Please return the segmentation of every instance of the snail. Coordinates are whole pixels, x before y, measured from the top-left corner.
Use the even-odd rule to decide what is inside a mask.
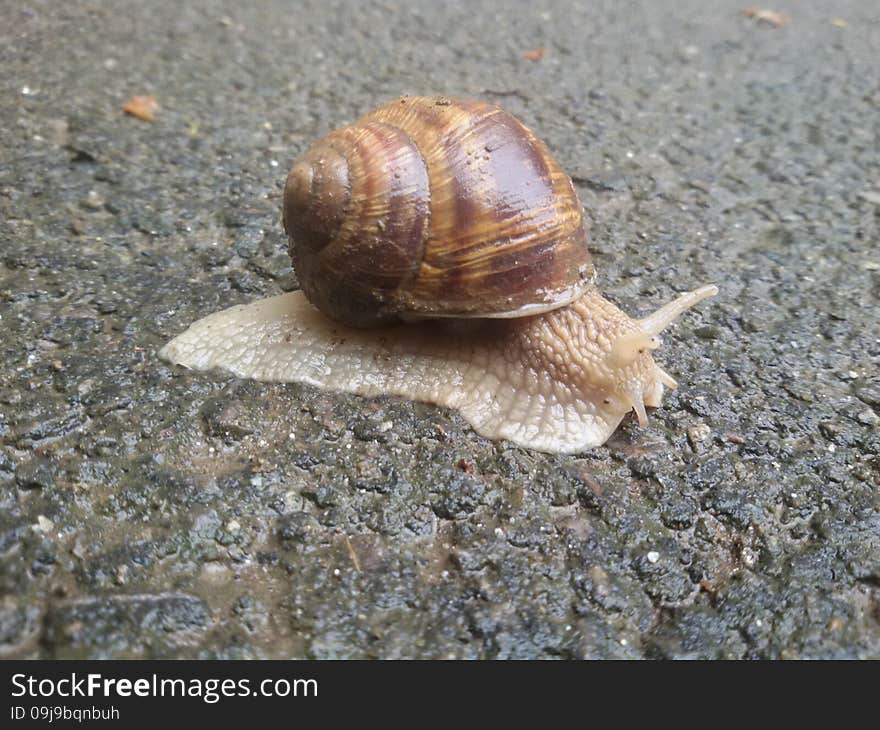
[[[500,106],[480,101],[404,96],[319,139],[291,167],[284,190],[283,221],[301,290],[227,309],[198,321],[160,350],[163,360],[201,371],[219,368],[241,377],[299,383],[368,396],[391,394],[457,409],[480,435],[547,452],[573,453],[604,444],[630,410],[647,426],[646,407],[659,407],[664,389],[677,383],[654,362],[651,353],[660,343],[658,335],[683,312],[719,290],[712,284],[684,294],[645,318],[631,319],[595,289],[583,213],[574,186],[543,142]]]

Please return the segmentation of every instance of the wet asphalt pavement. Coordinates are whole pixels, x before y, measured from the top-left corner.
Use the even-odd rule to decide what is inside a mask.
[[[725,658],[880,657],[880,6],[875,2],[774,2],[785,23],[741,13],[747,2],[294,3],[0,2],[0,586],[0,657],[200,657]],[[607,445],[581,455],[553,456],[482,439],[453,411],[391,398],[372,399],[184,372],[157,360],[157,349],[194,320],[223,307],[296,288],[280,225],[280,193],[287,167],[310,140],[405,92],[470,96],[498,101],[545,139],[575,183],[592,225],[591,246],[602,291],[632,315],[647,313],[679,291],[716,281],[722,293],[679,321],[655,357],[681,384],[641,431],[630,417]],[[122,113],[122,105],[135,94],[155,94],[160,107],[152,123]]]

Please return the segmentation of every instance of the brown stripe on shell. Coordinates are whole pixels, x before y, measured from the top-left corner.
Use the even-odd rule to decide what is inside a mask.
[[[486,296],[496,291],[499,301],[516,289],[511,282],[520,282],[525,300],[534,293],[551,298],[559,291],[568,288],[580,279],[588,257],[581,207],[569,178],[561,169],[544,144],[511,116],[505,115],[493,118],[492,129],[486,131],[489,162],[494,183],[496,206],[495,237],[506,244],[493,247],[493,254],[480,274],[483,278]]]
[[[427,162],[431,193],[431,219],[430,232],[421,269],[411,288],[397,291],[398,305],[414,314],[445,316],[495,316],[529,306],[553,308],[562,297],[574,297],[592,273],[580,205],[572,184],[545,146],[530,131],[496,105],[475,101],[412,97],[394,102],[366,116],[401,128],[417,144]]]
[[[532,298],[536,287],[549,288],[545,277],[536,276],[540,269],[533,267],[538,247],[534,237],[549,226],[539,217],[540,211],[549,209],[552,218],[552,191],[549,169],[512,118],[500,111],[475,119],[473,131],[467,136],[475,142],[462,170],[453,176],[458,237],[453,252],[437,249],[438,259],[427,258],[445,274],[442,286],[448,301],[468,301],[477,286],[482,300],[493,308],[516,308],[523,297]],[[552,256],[553,246],[544,246],[542,254]],[[453,160],[454,152],[450,149],[448,157]],[[492,276],[501,271],[507,276]]]
[[[364,189],[356,187],[353,192],[358,220],[352,219],[351,240],[347,248],[352,258],[350,264],[377,290],[377,299],[384,301],[388,294],[407,284],[420,268],[426,240],[430,212],[428,178],[424,162],[418,149],[403,131],[378,122],[368,122],[349,128],[354,137],[353,154],[357,156]]]
[[[428,164],[431,193],[431,226],[425,260],[412,289],[398,292],[399,306],[415,312],[429,313],[437,307],[447,309],[446,292],[460,291],[467,285],[468,267],[461,265],[461,257],[458,253],[462,235],[472,230],[481,217],[485,217],[485,205],[478,198],[482,187],[464,178],[462,170],[469,161],[468,152],[475,153],[480,140],[468,140],[467,136],[474,131],[478,119],[501,112],[496,106],[476,101],[451,101],[441,98],[411,97],[388,105],[370,114],[406,131],[416,142]]]

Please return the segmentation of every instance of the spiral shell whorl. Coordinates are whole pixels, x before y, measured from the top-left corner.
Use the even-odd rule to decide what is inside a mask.
[[[308,299],[332,318],[357,326],[368,326],[396,318],[396,313],[386,311],[393,294],[417,272],[423,256],[429,214],[427,173],[417,148],[400,131],[381,123],[355,124],[331,133],[314,145],[292,168],[285,189],[284,216],[294,266]]]
[[[551,310],[576,299],[588,285],[592,271],[580,205],[571,182],[543,143],[513,117],[494,105],[476,101],[415,97],[395,101],[320,139],[292,168],[285,190],[284,219],[299,280],[309,300],[331,318],[361,327],[405,317],[511,317]]]

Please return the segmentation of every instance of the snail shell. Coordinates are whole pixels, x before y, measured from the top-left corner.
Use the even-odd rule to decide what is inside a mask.
[[[448,317],[514,317],[550,311],[577,299],[589,285],[593,270],[587,246],[581,205],[571,181],[543,143],[516,119],[496,105],[477,101],[412,96],[394,101],[321,138],[293,165],[285,184],[283,221],[290,240],[290,252],[303,290],[310,301],[333,320],[356,326],[368,326],[401,319]]]
[[[581,208],[571,182],[542,143],[528,129],[498,107],[483,102],[432,98],[405,98],[384,106],[318,141],[294,165],[285,184],[283,215],[293,261],[303,290],[223,310],[198,321],[159,352],[161,358],[199,371],[221,369],[242,377],[305,384],[368,396],[391,394],[456,408],[480,434],[551,452],[577,452],[605,443],[628,412],[635,411],[641,426],[647,425],[646,406],[659,407],[664,389],[677,385],[652,359],[661,332],[683,312],[718,291],[712,284],[684,294],[644,318],[632,319],[594,289]],[[418,326],[399,322],[426,318]]]

